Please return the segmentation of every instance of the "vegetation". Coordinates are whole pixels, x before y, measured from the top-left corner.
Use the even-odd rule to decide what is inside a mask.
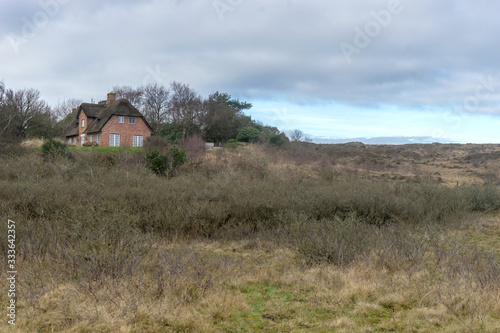
[[[45,156],[55,158],[60,156],[66,158],[70,158],[73,156],[72,155],[67,144],[53,139],[49,139],[43,143],[41,147],[41,151]]]
[[[194,136],[200,137],[206,141],[217,143],[222,145],[230,139],[236,139],[239,134],[241,141],[265,143],[270,142],[271,137],[281,134],[277,128],[261,125],[242,112],[251,108],[253,104],[233,99],[230,94],[216,92],[204,98],[188,85],[173,81],[169,86],[158,84],[150,84],[133,88],[129,86],[117,86],[113,88],[119,98],[126,98],[141,111],[152,128],[154,133],[166,139],[169,143],[176,144],[181,140]],[[75,124],[76,108],[81,104],[81,100],[73,98],[65,100],[54,106],[50,106],[42,99],[39,91],[35,89],[14,90],[6,88],[4,83],[0,81],[0,143],[20,142],[24,140],[37,138],[46,139],[61,137]],[[85,144],[91,146],[97,146],[95,142]]]
[[[498,249],[500,194],[497,182],[495,151],[500,151],[498,146],[413,145],[409,146],[317,145],[294,142],[284,146],[246,145],[234,149],[203,151],[196,136],[180,141],[178,150],[163,141],[149,142],[144,150],[110,150],[74,149],[71,158],[46,158],[44,154],[15,145],[3,150],[0,168],[0,217],[16,221],[19,317],[16,328],[19,332],[80,331],[168,332],[273,331],[330,331],[495,332],[500,325],[500,253]],[[159,177],[147,162],[166,155],[183,160],[181,149],[186,150],[187,163],[178,163],[175,177]],[[7,242],[0,242],[0,250],[6,253]],[[0,224],[0,232],[6,235],[6,223]],[[0,302],[6,302],[7,293],[0,293]],[[6,268],[6,258],[2,255],[0,264]],[[6,282],[4,269],[0,276]]]
[[[174,172],[177,167],[185,163],[186,159],[186,155],[184,151],[179,149],[175,146],[172,146],[166,154],[161,154],[156,148],[154,149],[146,155],[148,168],[156,174],[162,176],[169,175]]]

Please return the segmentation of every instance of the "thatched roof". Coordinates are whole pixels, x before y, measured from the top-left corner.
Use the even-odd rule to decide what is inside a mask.
[[[100,104],[82,103],[79,108],[77,114],[77,119],[79,118],[79,114],[82,110],[83,111],[87,117],[93,118],[97,118],[98,116],[106,106],[105,104]]]
[[[67,137],[77,136],[79,135],[79,131],[78,124],[74,124],[74,126],[65,132],[64,136]]]

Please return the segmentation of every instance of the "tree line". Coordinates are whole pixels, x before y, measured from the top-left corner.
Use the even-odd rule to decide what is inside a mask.
[[[194,135],[202,137],[205,141],[222,143],[232,140],[248,142],[268,142],[281,144],[287,140],[286,136],[275,127],[265,126],[245,115],[243,111],[251,108],[252,104],[234,99],[227,93],[215,92],[204,98],[188,85],[177,82],[173,82],[168,86],[161,85],[156,83],[135,88],[128,86],[113,86],[113,91],[117,94],[117,98],[126,98],[142,112],[153,129],[155,133],[171,142],[175,142],[179,139]]]
[[[172,82],[167,86],[155,83],[137,87],[125,86],[114,86],[113,90],[119,98],[126,98],[137,108],[141,111],[151,126],[155,134],[164,137],[167,141],[175,143],[177,140],[191,136],[198,136],[208,142],[223,143],[232,140],[246,142],[282,144],[288,140],[287,136],[275,127],[266,126],[245,115],[243,111],[251,108],[253,104],[235,99],[227,93],[215,92],[204,98],[188,85],[177,82]],[[9,89],[0,80],[0,137],[3,141],[14,140],[22,140],[26,138],[51,138],[61,136],[75,123],[76,113],[72,110],[81,104],[82,100],[73,98],[65,100],[54,106],[50,106],[42,99],[38,90],[30,88],[18,90]]]

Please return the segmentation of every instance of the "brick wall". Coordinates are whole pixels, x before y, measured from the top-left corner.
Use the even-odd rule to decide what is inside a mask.
[[[133,135],[139,135],[143,136],[143,143],[151,134],[151,133],[148,127],[140,117],[135,117],[135,124],[129,124],[129,116],[124,117],[126,122],[122,123],[118,123],[118,116],[112,116],[103,128],[99,138],[99,146],[109,146],[109,140],[110,134],[120,134],[120,146],[124,147],[127,146],[133,146]]]
[[[87,129],[88,125],[88,121],[87,117],[83,111],[81,111],[79,117],[78,122],[79,136],[78,136],[76,145],[79,146],[81,146],[81,134]],[[82,120],[84,120],[84,127],[82,127]],[[88,141],[88,136],[86,136],[85,141]]]

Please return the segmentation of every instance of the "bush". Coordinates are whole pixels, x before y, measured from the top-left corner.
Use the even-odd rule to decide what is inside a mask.
[[[244,142],[240,142],[234,139],[231,139],[226,142],[226,147],[229,148],[235,148],[240,146],[244,146],[248,144]]]
[[[179,140],[178,146],[186,152],[187,158],[192,161],[196,161],[201,159],[205,152],[205,142],[200,136],[193,135],[186,138]]]
[[[258,141],[260,132],[258,129],[251,127],[245,127],[240,130],[236,138],[236,140],[240,142],[244,142],[253,143]]]
[[[159,151],[161,153],[166,153],[171,145],[167,141],[164,137],[156,136],[151,136],[146,139],[146,141],[144,145],[144,149],[148,152],[150,152],[155,149]]]
[[[155,173],[155,174],[164,176],[167,170],[167,163],[166,156],[162,154],[155,148],[150,152],[146,155],[147,161],[147,167]]]
[[[182,136],[182,128],[180,125],[173,123],[169,123],[171,124],[165,124],[160,130],[158,134],[160,136],[166,139],[167,142],[175,144]]]
[[[285,142],[283,135],[279,134],[275,134],[277,135],[272,135],[269,140],[270,143],[274,145],[279,146],[283,145]]]
[[[57,156],[63,157],[68,159],[72,157],[72,155],[67,144],[61,142],[53,139],[49,139],[42,144],[41,149],[42,153],[47,157],[51,157],[54,158],[59,157]]]
[[[177,167],[185,163],[186,159],[186,153],[174,146],[165,154],[161,154],[157,149],[154,149],[146,155],[148,168],[154,172],[155,174],[163,176],[172,174]]]
[[[97,142],[93,141],[91,142],[86,142],[82,145],[85,147],[96,147],[100,145]]]
[[[350,263],[365,255],[370,247],[370,240],[374,228],[358,221],[353,217],[344,220],[338,219],[333,220],[311,221],[302,221],[295,224],[290,227],[290,234],[288,239],[292,246],[296,248],[305,258],[308,263],[328,262],[337,265],[345,265]]]

